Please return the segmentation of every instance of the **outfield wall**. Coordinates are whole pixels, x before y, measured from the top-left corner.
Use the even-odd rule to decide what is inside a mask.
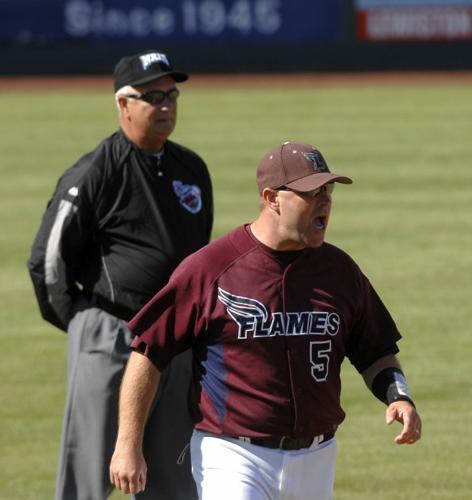
[[[446,69],[472,69],[472,0],[113,0],[18,0],[14,2],[2,0],[0,6],[3,21],[0,25],[0,75],[109,74],[118,57],[152,47],[169,53],[179,66],[191,72],[283,72]]]

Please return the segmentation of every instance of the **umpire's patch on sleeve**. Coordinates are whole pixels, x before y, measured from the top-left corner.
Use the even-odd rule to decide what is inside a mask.
[[[177,195],[180,204],[188,211],[193,214],[200,212],[202,206],[201,191],[199,187],[195,185],[191,185],[185,184],[180,180],[176,180],[172,183],[176,195]]]

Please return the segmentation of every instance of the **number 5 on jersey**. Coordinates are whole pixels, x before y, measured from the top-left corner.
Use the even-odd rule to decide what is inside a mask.
[[[310,342],[310,351],[311,373],[312,377],[318,382],[322,382],[326,381],[328,375],[329,367],[329,360],[330,362],[329,354],[332,348],[332,343],[330,339],[325,341],[314,341]]]

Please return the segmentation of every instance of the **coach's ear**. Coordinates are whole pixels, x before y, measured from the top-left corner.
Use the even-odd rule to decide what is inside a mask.
[[[279,213],[279,200],[278,191],[270,188],[264,188],[264,189],[261,195],[263,201],[263,205],[271,210],[273,210]]]

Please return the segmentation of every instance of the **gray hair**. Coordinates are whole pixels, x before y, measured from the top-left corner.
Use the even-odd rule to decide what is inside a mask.
[[[126,96],[127,94],[131,94],[139,92],[135,89],[135,88],[129,85],[126,85],[117,90],[115,94],[115,102],[119,112],[120,108],[119,103],[119,97],[122,96]]]

